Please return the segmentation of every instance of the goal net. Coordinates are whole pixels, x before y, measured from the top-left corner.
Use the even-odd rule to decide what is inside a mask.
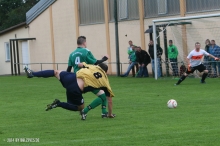
[[[215,48],[219,49],[218,45],[220,45],[220,40],[219,42],[220,34],[220,26],[218,25],[220,22],[220,14],[212,14],[208,15],[204,15],[187,17],[174,18],[168,19],[153,20],[153,30],[154,40],[154,52],[156,52],[156,43],[163,49],[163,54],[160,61],[155,63],[155,79],[159,78],[157,70],[159,69],[162,73],[162,76],[180,77],[185,71],[187,66],[186,62],[186,58],[190,51],[195,50],[195,43],[200,41],[201,45],[201,49],[205,49],[208,53],[212,53],[211,52],[212,45],[207,43],[206,40],[210,40]],[[204,57],[202,60],[203,64],[205,65],[209,72],[208,77],[216,77],[220,75],[220,62],[215,61],[208,57]],[[200,72],[195,71],[191,76],[192,77],[200,78],[201,76]],[[178,54],[175,61],[175,45],[177,49]],[[215,41],[216,46],[214,46],[212,39]],[[215,54],[215,56],[220,57],[220,54]],[[170,40],[172,40],[172,44],[169,44]],[[156,67],[159,64],[160,68]]]

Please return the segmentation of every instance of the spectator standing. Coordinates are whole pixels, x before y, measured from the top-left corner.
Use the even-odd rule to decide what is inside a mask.
[[[157,68],[157,76],[158,78],[161,77],[162,73],[161,75],[161,68],[160,70],[161,64],[161,56],[163,53],[163,52],[162,48],[158,45],[156,46],[157,50],[157,59],[156,57],[157,61],[157,65],[158,63]],[[151,58],[152,68],[155,74],[155,67],[154,62],[155,64],[154,51],[154,44],[153,40],[150,40],[150,42],[148,46],[149,46],[148,52],[149,52]]]
[[[137,77],[149,77],[147,66],[151,61],[149,54],[144,50],[141,49],[141,47],[137,47],[136,55],[138,64],[139,64],[139,67],[140,69],[138,74]]]
[[[211,47],[210,45],[209,50],[210,54],[216,57],[220,57],[220,47],[219,46],[215,44],[215,40],[211,40]],[[217,77],[218,73],[220,76],[219,72],[220,74],[220,63],[212,58],[211,61],[212,68],[214,73],[213,72],[213,77]],[[217,68],[218,66],[218,70],[217,72]]]
[[[172,68],[173,72],[173,76],[179,76],[178,69],[178,65],[177,61],[178,51],[176,46],[174,44],[173,46],[173,41],[171,40],[169,40],[168,53],[168,57],[170,61]]]
[[[132,52],[130,54],[130,59],[128,68],[126,72],[126,74],[125,72],[122,76],[121,74],[121,77],[127,77],[129,74],[131,69],[137,64],[136,60],[135,47],[136,46],[132,46]]]
[[[207,71],[208,69],[208,77],[210,77],[212,69],[211,68],[211,62],[210,64],[211,58],[208,56],[204,56],[204,66],[205,64]],[[204,50],[209,53],[210,53],[209,49],[211,45],[211,43],[209,39],[208,38],[205,42],[205,46],[206,45]]]
[[[132,41],[131,40],[127,43],[129,43],[129,47],[127,49],[128,56],[129,62],[133,62],[131,60],[131,55],[133,52],[132,46],[134,46]],[[138,64],[136,64],[131,68],[132,70],[132,76],[135,77],[135,69],[136,67],[136,72],[138,72],[139,68],[138,69]]]

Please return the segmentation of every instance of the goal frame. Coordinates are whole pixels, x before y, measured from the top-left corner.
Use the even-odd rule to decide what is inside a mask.
[[[153,28],[153,32],[154,48],[154,58],[158,58],[157,57],[157,51],[156,47],[157,41],[156,43],[157,39],[156,32],[156,27],[157,27],[156,23],[162,22],[175,21],[183,20],[198,19],[212,17],[220,17],[220,13],[218,13],[214,14],[200,15],[195,16],[179,17],[174,18],[162,19],[156,19],[152,21],[153,25],[152,23]],[[158,64],[157,59],[155,59],[154,62],[155,62],[154,65],[155,70],[154,72],[155,76],[155,80],[159,79],[158,78],[157,70],[157,66]]]

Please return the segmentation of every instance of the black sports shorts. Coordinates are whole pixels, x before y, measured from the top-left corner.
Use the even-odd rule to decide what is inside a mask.
[[[190,67],[190,71],[188,67],[186,73],[188,74],[192,73],[196,70],[200,71],[198,72],[202,72],[207,69],[206,68],[203,64],[201,64],[199,65],[194,67]]]
[[[60,81],[62,84],[65,89],[66,87],[66,92],[67,102],[71,104],[78,105],[78,106],[83,104],[84,102],[83,98],[82,93],[77,83],[76,73],[75,75],[75,73],[65,72],[67,71],[62,71],[60,74]]]

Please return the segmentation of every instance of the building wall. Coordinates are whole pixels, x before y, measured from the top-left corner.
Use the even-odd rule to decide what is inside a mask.
[[[79,26],[79,29],[80,35],[85,36],[86,36],[87,40],[87,47],[93,54],[96,59],[100,60],[104,56],[107,54],[107,49],[105,29],[105,24],[99,24],[95,25],[91,25],[83,26]]]
[[[53,26],[54,36],[55,56],[55,62],[60,63],[68,63],[69,54],[74,50],[75,50],[77,45],[76,40],[76,30],[75,15],[74,6],[75,8],[74,1],[72,0],[66,0],[65,2],[61,1],[59,1],[55,2],[52,6],[53,12]],[[67,64],[61,64],[63,65],[59,65],[59,69],[64,70],[66,70],[67,66]],[[65,10],[66,11],[61,11],[61,10]]]
[[[27,38],[28,36],[28,29],[24,28],[25,27],[21,27],[6,33],[2,35],[0,35],[0,69],[1,67],[0,71],[0,75],[4,75],[11,74],[11,62],[5,62],[6,58],[5,45],[4,47],[5,42],[11,43],[9,41],[9,39],[14,39],[16,34],[16,38]],[[22,58],[21,45],[21,41],[18,42],[19,52],[19,58],[20,62],[22,62]],[[22,73],[22,68],[20,69],[21,71]]]
[[[74,1],[70,0],[66,0],[65,2],[61,1],[56,1],[51,7],[46,10],[39,16],[33,21],[29,25],[29,31],[30,37],[36,37],[36,41],[30,43],[31,63],[63,63],[58,65],[58,69],[65,70],[66,70],[68,61],[69,54],[76,48],[76,35],[75,31],[76,27],[75,24]],[[57,64],[54,68],[53,65],[43,65],[43,69],[53,69],[57,69]],[[32,65],[32,70],[37,70],[41,69],[39,65]],[[53,62],[53,54],[55,60]],[[54,48],[54,53],[52,52]]]
[[[87,46],[98,60],[107,53],[106,31],[105,24],[101,23],[86,25],[80,25],[78,28],[76,25],[75,11],[74,9],[79,7],[74,5],[74,0],[68,0],[62,1],[58,0],[51,6],[52,10],[52,15],[49,7],[46,11],[45,11],[33,21],[29,24],[29,37],[36,37],[36,41],[30,42],[31,63],[67,63],[69,54],[76,48],[76,35],[75,31],[77,27],[79,30],[79,35],[85,35],[87,38]],[[128,66],[128,57],[127,53],[128,41],[132,40],[135,45],[141,46],[140,29],[140,23],[139,18],[138,20],[120,21],[118,27],[119,25],[119,38],[120,60],[122,64],[122,72],[125,72]],[[116,58],[115,35],[115,27],[113,22],[109,22],[110,41],[111,59],[112,72],[109,74],[116,74],[116,64],[115,66]],[[182,33],[178,28],[176,36],[173,35],[173,27],[167,27],[167,38],[169,39],[176,40],[173,42],[180,45],[177,46],[181,49],[182,45],[180,40]],[[152,24],[152,20],[157,19],[163,19],[175,17],[181,17],[177,14],[175,15],[164,16],[158,17],[150,17],[145,19],[144,24],[145,30],[149,28],[147,27]],[[141,48],[148,52],[149,34],[145,34],[145,38],[146,48]],[[188,32],[186,40],[188,42],[192,42],[192,38],[191,31],[187,30]],[[160,33],[161,46],[164,50],[163,33]],[[54,67],[51,65],[44,65],[43,69],[48,69]],[[32,69],[39,70],[39,65],[32,65]],[[64,65],[59,65],[59,69],[66,69],[66,64]],[[206,37],[202,32],[198,32],[202,39]],[[184,58],[186,56],[180,51],[180,58]],[[187,14],[187,16],[192,15],[201,15],[201,13],[196,13],[192,14]],[[148,69],[151,74],[151,65],[148,65]],[[200,22],[196,22],[190,27],[197,27],[196,23]],[[204,14],[208,14],[211,12],[206,12]],[[52,52],[53,48],[54,44],[54,53]],[[164,54],[162,59],[165,60]],[[51,16],[52,18],[52,23],[50,20]],[[214,38],[210,34],[210,38]],[[189,52],[191,48],[187,48]],[[218,11],[214,11],[216,12],[211,13],[218,13]],[[53,28],[51,31],[51,25]],[[55,59],[53,60],[53,54]],[[190,44],[187,46],[191,46],[191,43]]]
[[[30,62],[33,63],[52,63],[52,48],[51,41],[50,22],[50,16],[49,9],[47,9],[33,21],[29,24],[29,37],[37,38],[36,39],[36,40],[29,43],[30,58]],[[34,64],[36,65],[31,65],[30,69],[31,68],[33,70],[40,70],[40,65],[38,64]],[[52,69],[52,65],[43,65],[43,69]]]
[[[140,25],[139,20],[135,20],[133,21],[127,21],[119,22],[118,26],[119,42],[119,49],[120,61],[122,64],[122,72],[124,72],[127,70],[129,59],[128,61],[128,57],[127,50],[129,45],[127,41],[132,40],[134,45],[141,46],[140,29]],[[110,43],[112,58],[111,62],[116,62],[116,55],[115,36],[115,27],[114,23],[110,23],[110,28],[109,26],[110,32]],[[116,72],[116,66],[114,63],[112,66],[112,71],[114,75]]]

